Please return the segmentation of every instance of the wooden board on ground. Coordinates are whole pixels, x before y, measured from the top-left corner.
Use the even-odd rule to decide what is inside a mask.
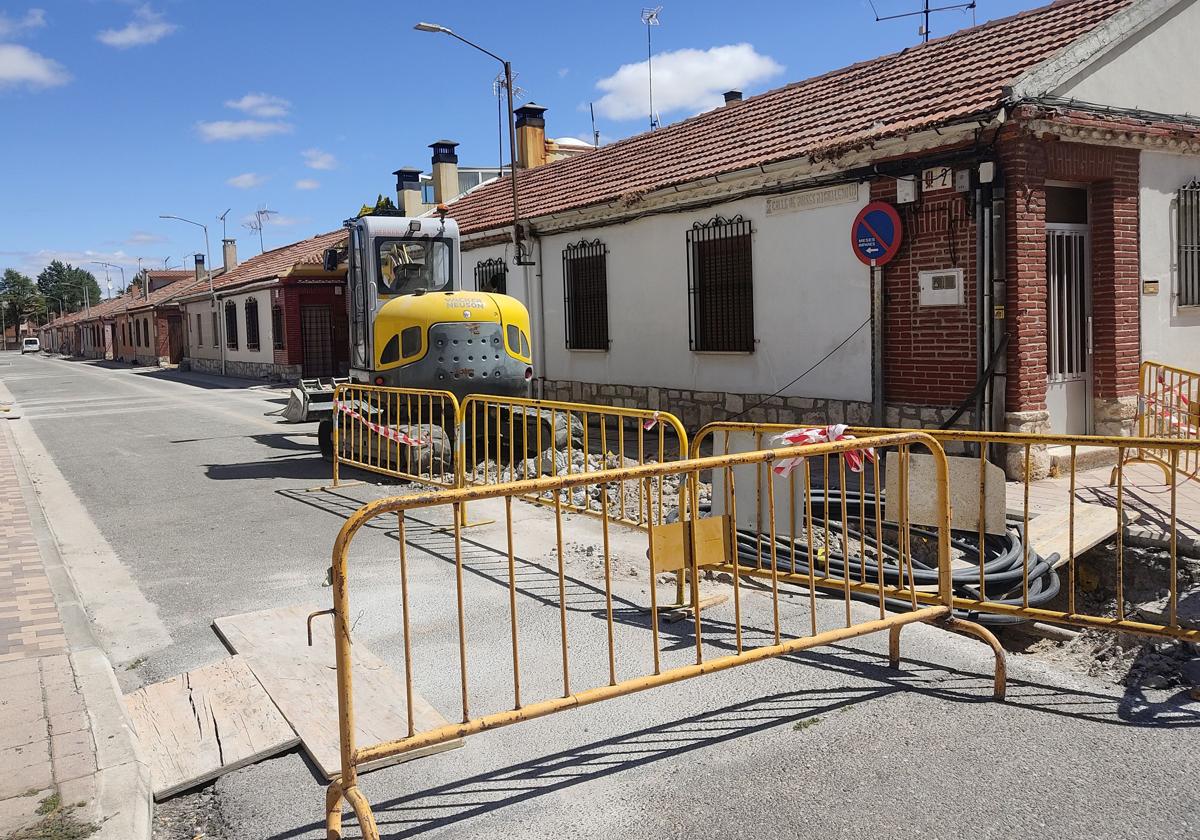
[[[160,800],[243,766],[289,749],[300,741],[241,656],[235,656],[140,689],[125,696],[124,701],[138,737],[139,744],[150,765],[154,799]]]
[[[329,779],[341,773],[335,657],[331,615],[313,619],[313,647],[307,646],[306,617],[318,608],[310,606],[292,606],[219,618],[213,623],[218,634],[232,650],[241,655],[298,735],[305,751]],[[356,747],[363,747],[402,737],[407,733],[406,691],[403,678],[361,643],[352,644],[352,666]],[[432,730],[449,722],[420,696],[414,694],[414,719],[417,732]],[[360,772],[461,746],[460,739],[358,767]]]
[[[1070,560],[1070,510],[1066,504],[1042,513],[1029,521],[1028,543],[1041,557],[1047,557],[1057,552],[1060,558],[1054,563],[1055,569]],[[1075,502],[1074,551],[1076,557],[1117,533],[1117,516],[1114,508],[1095,504]],[[1138,512],[1125,509],[1125,525],[1141,517]]]

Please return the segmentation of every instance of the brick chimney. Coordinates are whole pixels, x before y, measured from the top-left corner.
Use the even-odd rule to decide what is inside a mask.
[[[195,280],[200,281],[206,278],[205,265],[205,255],[198,253],[194,255],[195,273]]]
[[[414,168],[402,168],[392,172],[396,177],[396,184],[397,206],[405,216],[414,217],[418,216],[424,211],[424,205],[422,201],[420,180],[421,170]]]
[[[432,160],[432,178],[434,187],[435,203],[439,204],[448,203],[459,195],[458,160],[455,150],[458,144],[454,141],[444,140],[439,140],[429,146],[433,149]]]
[[[517,167],[525,169],[532,169],[547,163],[544,113],[548,109],[535,103],[530,103],[515,110],[517,145]]]
[[[223,271],[227,273],[232,270],[238,265],[236,245],[236,239],[222,239]]]

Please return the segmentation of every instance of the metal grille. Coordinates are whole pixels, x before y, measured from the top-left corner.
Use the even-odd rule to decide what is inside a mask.
[[[238,332],[236,306],[233,301],[228,301],[225,306],[226,334],[226,340],[227,348],[233,350],[238,349]]]
[[[1062,382],[1083,379],[1088,374],[1087,295],[1087,233],[1080,231],[1065,231],[1055,230],[1047,233],[1048,303],[1049,322],[1048,361],[1049,382]]]
[[[281,306],[277,304],[272,306],[272,320],[273,348],[276,350],[282,350],[285,346],[285,342],[283,316],[283,311]]]
[[[308,378],[333,376],[334,372],[332,345],[332,326],[330,309],[325,306],[301,306],[302,350],[303,356],[302,369],[303,375]]]
[[[255,298],[248,298],[245,303],[246,337],[246,350],[255,351],[260,348],[260,333],[258,311],[258,305]]]
[[[507,266],[502,258],[497,257],[492,259],[484,260],[477,263],[474,272],[477,291],[488,292],[500,294],[506,294],[507,280]]]
[[[754,352],[751,224],[739,215],[729,220],[717,215],[707,223],[695,223],[687,233],[689,312],[689,338],[691,350]]]
[[[1179,189],[1177,207],[1177,224],[1179,296],[1179,304],[1189,306],[1200,305],[1200,178]]]
[[[568,349],[607,350],[609,345],[606,263],[606,246],[598,239],[591,242],[584,240],[566,247],[563,252],[564,298],[566,317],[566,345]]]

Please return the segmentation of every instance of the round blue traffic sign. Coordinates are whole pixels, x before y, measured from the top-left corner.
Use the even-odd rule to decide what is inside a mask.
[[[852,244],[855,254],[864,264],[872,266],[882,266],[891,260],[899,250],[902,239],[902,225],[898,214],[892,205],[884,202],[871,202],[860,211],[852,225]]]

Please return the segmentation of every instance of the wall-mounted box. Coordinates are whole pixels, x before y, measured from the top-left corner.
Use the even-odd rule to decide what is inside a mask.
[[[963,270],[960,268],[929,271],[921,271],[918,276],[919,286],[919,306],[956,306],[965,304]]]

